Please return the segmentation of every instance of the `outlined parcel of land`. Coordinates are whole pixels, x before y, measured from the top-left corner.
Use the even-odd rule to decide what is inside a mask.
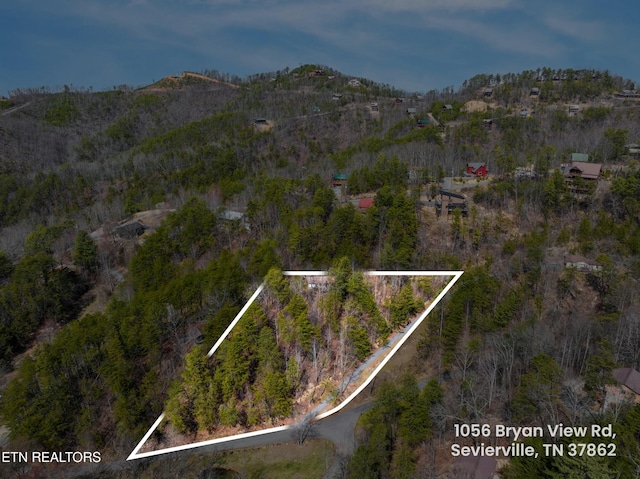
[[[271,273],[253,294],[225,331],[207,353],[198,347],[187,355],[185,370],[165,409],[129,456],[128,460],[150,457],[295,429],[303,422],[318,421],[340,412],[368,386],[462,275],[462,271],[385,271],[347,272],[333,276],[325,271],[287,271]],[[245,370],[233,370],[234,355],[233,349],[244,359]]]

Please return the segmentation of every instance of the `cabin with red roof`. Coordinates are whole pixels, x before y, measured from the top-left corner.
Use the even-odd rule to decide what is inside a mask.
[[[358,202],[358,207],[361,212],[364,212],[374,205],[374,198],[361,198]]]
[[[467,163],[466,172],[466,176],[485,177],[488,175],[488,169],[486,163],[475,162],[473,163]]]

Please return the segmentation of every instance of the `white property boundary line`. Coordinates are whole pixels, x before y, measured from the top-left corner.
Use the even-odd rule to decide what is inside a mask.
[[[428,276],[454,276],[453,278],[414,323],[408,331],[404,332],[402,337],[371,374],[355,391],[336,407],[315,417],[316,420],[322,419],[334,414],[341,410],[368,386],[382,369],[415,330],[442,299],[464,272],[460,271],[436,272],[409,272],[405,271],[397,272],[386,272],[372,271],[363,273],[370,276],[417,276],[421,275]]]
[[[453,276],[452,280],[448,283],[429,306],[403,335],[390,352],[385,356],[381,362],[366,380],[349,396],[336,407],[315,417],[316,420],[323,419],[338,412],[347,405],[370,384],[377,375],[426,317],[444,297],[461,276],[464,271],[366,271],[362,274],[369,276]],[[165,417],[164,411],[154,423],[128,457],[126,461],[155,456],[237,440],[286,430],[292,427],[288,425],[251,432],[184,445],[143,453],[139,453],[141,448],[158,427]],[[262,291],[265,285],[264,281],[257,289],[207,354],[207,358],[211,357],[224,341],[240,319]],[[328,275],[328,271],[284,271],[283,276],[321,276]]]

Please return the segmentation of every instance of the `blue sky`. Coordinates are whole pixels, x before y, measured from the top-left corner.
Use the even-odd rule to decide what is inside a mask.
[[[17,0],[0,5],[0,34],[3,40],[0,52],[0,95],[16,88],[47,86],[56,90],[66,84],[98,90],[121,84],[143,86],[170,74],[211,69],[240,76],[295,67],[307,63],[325,64],[351,76],[364,77],[411,91],[423,92],[448,86],[459,87],[463,81],[479,73],[507,73],[544,67],[605,69],[640,83],[640,30],[636,21],[640,9],[635,0],[537,0],[114,0]]]

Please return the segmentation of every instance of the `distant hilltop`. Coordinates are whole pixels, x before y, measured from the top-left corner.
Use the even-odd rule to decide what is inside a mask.
[[[140,90],[174,89],[191,86],[198,83],[207,82],[218,84],[234,88],[238,88],[238,85],[211,77],[206,75],[188,71],[184,71],[179,75],[170,75],[150,85],[141,88]]]

